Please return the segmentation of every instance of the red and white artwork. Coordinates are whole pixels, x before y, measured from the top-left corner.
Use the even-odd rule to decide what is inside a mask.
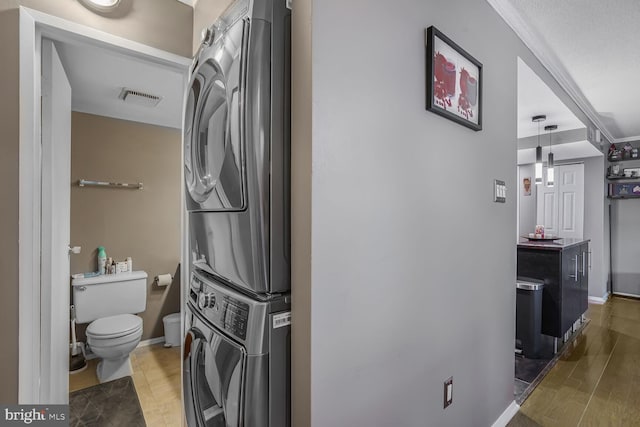
[[[468,121],[478,125],[478,101],[479,97],[478,80],[478,67],[457,52],[437,36],[434,39],[434,69],[433,74],[434,80],[433,93],[435,105]]]

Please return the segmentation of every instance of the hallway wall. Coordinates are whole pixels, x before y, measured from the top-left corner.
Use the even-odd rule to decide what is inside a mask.
[[[516,67],[520,55],[563,101],[575,105],[487,2],[469,0],[383,1],[296,0],[293,18],[293,206],[292,210],[293,262],[293,424],[297,426],[388,425],[491,426],[513,401],[516,233],[516,110]],[[432,24],[484,64],[483,130],[477,133],[425,110],[425,29]],[[493,179],[503,179],[508,187],[506,204],[493,203]],[[453,405],[443,410],[443,381],[453,375]]]

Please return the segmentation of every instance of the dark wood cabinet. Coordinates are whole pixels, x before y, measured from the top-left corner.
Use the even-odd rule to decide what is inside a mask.
[[[563,239],[555,242],[522,242],[518,244],[517,269],[518,278],[544,280],[542,307],[542,333],[559,338],[563,336],[588,308],[588,262],[589,258],[588,241],[582,240]]]

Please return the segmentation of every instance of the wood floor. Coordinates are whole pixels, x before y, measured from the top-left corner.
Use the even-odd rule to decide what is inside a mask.
[[[640,426],[640,300],[613,297],[605,305],[590,305],[587,314],[590,321],[568,350],[524,403],[518,413],[508,425],[513,427],[528,426],[622,426]]]
[[[180,347],[165,348],[160,344],[152,346],[138,348],[131,355],[134,382],[146,423],[148,427],[173,427],[180,426],[182,414],[181,403],[181,378]],[[88,360],[88,367],[83,371],[69,376],[69,384],[70,392],[98,384],[96,373],[97,359]]]

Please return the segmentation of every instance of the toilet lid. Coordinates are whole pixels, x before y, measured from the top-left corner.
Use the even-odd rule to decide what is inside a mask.
[[[92,322],[88,327],[86,331],[87,335],[103,338],[116,337],[130,334],[142,328],[142,319],[138,316],[131,314],[122,314],[98,319]]]

